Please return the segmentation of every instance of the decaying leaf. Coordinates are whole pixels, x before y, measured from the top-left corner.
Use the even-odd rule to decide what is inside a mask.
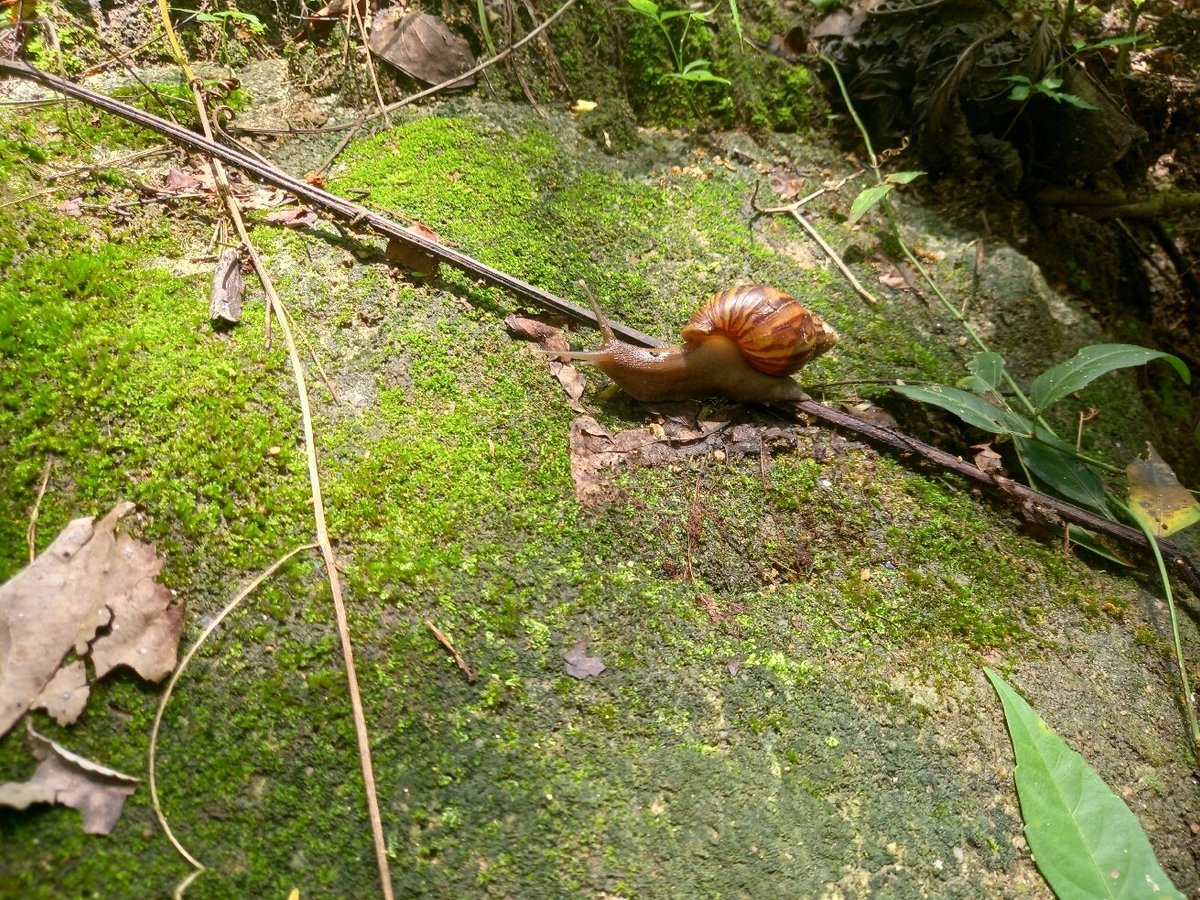
[[[162,679],[174,668],[184,604],[174,603],[172,593],[154,580],[164,564],[152,547],[115,530],[118,520],[134,507],[123,501],[98,523],[91,516],[70,522],[43,553],[0,588],[0,736],[7,732],[49,685],[70,649],[83,656],[91,649],[98,672],[102,674],[117,665],[128,665],[149,679]],[[107,628],[99,639],[96,632]]]
[[[372,52],[398,68],[409,77],[431,84],[440,84],[474,67],[477,62],[467,41],[449,28],[440,17],[421,12],[408,12],[404,6],[394,6],[377,13],[372,22],[369,47]],[[476,82],[474,76],[467,76],[452,85],[457,88],[468,88]]]
[[[320,221],[320,217],[312,210],[306,207],[294,207],[283,209],[277,209],[270,212],[264,217],[264,221],[269,223],[298,228],[316,226]]]
[[[577,679],[583,679],[601,674],[607,668],[599,657],[590,657],[586,655],[587,641],[579,640],[570,649],[563,654],[567,674]]]
[[[42,762],[28,781],[0,783],[0,805],[22,810],[35,803],[59,804],[76,809],[83,814],[83,831],[88,834],[104,835],[111,832],[120,817],[126,797],[134,792],[139,779],[99,765],[75,754],[37,733],[30,726],[29,735],[33,755]]]
[[[569,345],[561,329],[535,319],[511,314],[504,320],[509,333],[514,336],[538,342],[543,351],[569,351]],[[552,357],[548,357],[548,364],[552,374],[567,393],[571,409],[577,412],[582,412],[580,401],[586,386],[585,380],[575,367]]]
[[[692,404],[661,404],[662,409],[671,408],[678,411],[664,417],[662,423],[612,434],[590,416],[582,416],[572,423],[569,437],[572,475],[577,499],[586,505],[594,505],[610,498],[609,480],[602,470],[616,469],[624,465],[655,465],[672,463],[688,457],[718,453],[726,460],[747,456],[760,458],[779,449],[795,448],[803,435],[810,434],[814,429],[802,426],[778,427],[733,422],[730,418],[735,412],[727,410],[710,419],[698,420],[690,410],[698,408]]]
[[[215,267],[210,298],[209,316],[211,320],[217,320],[235,324],[240,321],[242,304],[245,290],[245,280],[242,274],[240,264],[240,253],[238,249],[230,247],[222,250]]]
[[[87,684],[85,663],[81,660],[76,660],[58,670],[40,694],[31,705],[36,709],[44,709],[61,725],[70,725],[78,718],[85,706],[91,690]]]
[[[393,265],[398,265],[406,269],[415,277],[422,278],[437,276],[440,261],[418,246],[393,236],[389,238],[385,253],[387,261]],[[407,229],[435,242],[441,242],[441,238],[437,233],[420,223],[417,223]]]
[[[1005,474],[1001,456],[992,447],[990,443],[984,443],[971,446],[976,451],[974,455],[974,462],[979,470],[990,475]]]
[[[1167,536],[1182,530],[1200,521],[1200,505],[1187,489],[1182,486],[1172,470],[1151,445],[1147,443],[1147,459],[1134,459],[1127,468],[1127,476],[1129,484],[1129,497],[1134,514],[1143,519],[1158,536]]]

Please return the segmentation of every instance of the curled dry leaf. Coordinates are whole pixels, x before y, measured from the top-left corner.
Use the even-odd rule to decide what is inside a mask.
[[[50,684],[68,651],[83,655],[91,649],[98,672],[102,674],[117,665],[128,665],[149,679],[160,680],[174,668],[183,615],[183,603],[174,603],[172,593],[154,580],[164,564],[152,547],[115,530],[118,520],[134,507],[121,502],[98,523],[91,516],[70,522],[43,553],[0,588],[0,736],[7,732]],[[97,638],[97,632],[107,627],[109,631]]]
[[[537,342],[543,351],[569,351],[569,345],[562,333],[561,329],[535,319],[511,314],[505,318],[505,324],[511,335]],[[550,371],[568,395],[570,408],[577,412],[583,412],[579,402],[585,390],[586,383],[583,377],[574,366],[550,356],[548,360]]]
[[[440,261],[415,244],[407,242],[393,235],[387,242],[385,254],[389,264],[398,265],[408,270],[412,276],[419,278],[437,277]],[[407,229],[423,237],[438,243],[442,243],[442,239],[436,232],[420,223],[416,223]]]
[[[75,754],[39,734],[30,727],[29,734],[33,755],[42,762],[28,781],[0,783],[0,805],[22,810],[35,803],[58,804],[76,809],[83,814],[83,831],[88,834],[104,835],[112,831],[120,817],[126,797],[134,792],[139,779],[102,766]]]
[[[420,12],[407,12],[402,6],[394,6],[377,13],[373,20],[368,44],[371,51],[396,67],[411,78],[433,85],[442,83],[474,67],[477,62],[467,41],[449,28],[440,17]],[[454,88],[467,88],[475,83],[475,76],[468,76],[455,83]]]

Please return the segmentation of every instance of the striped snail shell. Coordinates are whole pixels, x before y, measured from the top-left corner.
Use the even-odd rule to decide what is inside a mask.
[[[831,327],[789,295],[767,285],[741,285],[716,294],[700,307],[680,334],[685,344],[703,341],[716,333],[732,339],[751,366],[762,373],[779,377],[789,376],[836,344],[838,336]]]

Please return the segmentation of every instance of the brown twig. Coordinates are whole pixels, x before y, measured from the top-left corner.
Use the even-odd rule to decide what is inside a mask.
[[[547,28],[578,1],[576,0],[565,0],[562,6],[540,24],[519,40],[472,68],[456,75],[438,84],[384,107],[382,112],[389,113],[460,83],[464,78],[477,74],[501,61],[514,51],[530,41]],[[379,116],[380,111],[375,111],[361,116],[316,171],[325,172],[366,123]]]
[[[582,323],[596,325],[596,318],[591,311],[481,262],[451,247],[445,246],[382,215],[316,187],[241,153],[158,117],[32,67],[21,61],[0,59],[0,72],[24,78],[155,131],[173,141],[238,168],[260,181],[288,192],[299,200],[352,224],[365,226],[382,235],[412,246],[483,283],[505,290],[530,304]],[[642,346],[660,346],[662,341],[620,323],[613,323],[613,330],[626,341]],[[543,26],[554,20],[553,15]]]
[[[871,306],[878,305],[878,300],[859,282],[838,253],[803,216],[800,211],[803,205],[828,190],[823,188],[805,198],[788,205],[773,207],[761,207],[757,201],[758,186],[757,183],[751,200],[753,208],[761,214],[790,214],[801,227],[821,248],[847,280],[855,291]],[[850,179],[843,179],[842,185]],[[862,173],[861,169],[858,173],[850,178]]]
[[[449,639],[432,621],[427,619],[425,623],[438,641],[453,657],[458,667],[463,673],[469,683],[473,683],[478,679],[464,658],[454,646]]]
[[[357,674],[348,621],[335,554],[328,534],[307,384],[297,345],[281,298],[277,294],[274,283],[248,234],[238,202],[231,189],[221,160],[214,158],[209,160],[215,182],[237,233],[251,260],[283,335],[298,395],[303,429],[317,543],[322,553],[334,608],[346,675],[366,800],[383,900],[390,900],[394,897],[386,845],[374,776],[369,737]],[[159,11],[174,55],[189,80],[199,118],[207,140],[211,141],[212,131],[201,81],[194,76],[179,45],[169,18],[167,0],[158,0]]]
[[[36,544],[37,524],[41,502],[46,492],[53,461],[52,457],[47,459],[31,513],[26,535],[29,560],[32,564],[36,557]]]
[[[1144,534],[1139,530],[1100,516],[1067,502],[1032,489],[1016,481],[991,475],[951,453],[899,432],[880,427],[860,418],[809,399],[797,403],[794,409],[796,413],[853,433],[865,439],[905,456],[916,455],[954,473],[995,490],[1003,499],[1017,506],[1029,504],[1051,512],[1064,522],[1082,527],[1114,539],[1144,552],[1150,552],[1150,546]],[[1200,597],[1200,572],[1179,546],[1160,537],[1158,545],[1170,568]]]

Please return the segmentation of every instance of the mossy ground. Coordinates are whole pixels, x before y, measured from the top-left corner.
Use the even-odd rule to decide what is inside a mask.
[[[341,402],[312,383],[330,529],[341,557],[397,894],[440,896],[1042,896],[1019,834],[1000,713],[975,669],[982,659],[1024,671],[1047,718],[1071,709],[1084,655],[1102,659],[1115,687],[1093,699],[1111,712],[1132,701],[1144,715],[1091,760],[1137,804],[1170,872],[1186,884],[1198,871],[1168,809],[1191,814],[1170,683],[1157,642],[1137,643],[1137,589],[1021,535],[1012,520],[966,490],[821,432],[768,466],[707,460],[619,474],[620,500],[592,510],[575,503],[566,452],[571,412],[538,358],[503,332],[509,299],[448,272],[434,285],[418,286],[329,242],[264,227],[257,230],[296,316],[324,359]],[[26,515],[47,457],[56,460],[41,519],[42,542],[72,516],[103,512],[121,496],[140,504],[133,529],[169,555],[164,580],[189,602],[185,644],[239,583],[312,533],[294,392],[281,351],[264,349],[253,304],[242,327],[216,335],[205,320],[207,284],[166,271],[205,243],[179,212],[123,228],[97,213],[75,222],[32,202],[0,209],[0,227],[17,238],[0,263],[0,576],[23,565]],[[413,215],[469,254],[568,296],[585,277],[613,315],[655,334],[674,334],[700,296],[743,279],[770,281],[802,298],[836,324],[845,339],[808,377],[944,377],[954,356],[893,308],[866,309],[830,271],[799,268],[780,248],[802,239],[789,223],[748,219],[749,176],[716,166],[649,167],[638,177],[607,169],[528,117],[504,131],[471,116],[415,116],[353,150],[333,187],[370,190],[369,204]],[[234,613],[184,676],[164,720],[158,775],[163,804],[180,839],[212,870],[188,890],[191,897],[369,896],[376,878],[329,592],[314,559],[299,557]],[[186,869],[158,831],[142,788],[110,838],[83,838],[70,810],[0,811],[0,882],[15,896],[150,896],[166,893]],[[122,675],[99,685],[81,724],[44,730],[103,763],[144,775],[148,728],[160,690]],[[32,190],[33,137],[25,123],[6,121],[7,194]],[[561,653],[582,638],[609,668],[581,682],[565,675]],[[642,425],[642,407],[585,397],[610,426]],[[3,777],[24,777],[32,767],[17,733],[0,743]],[[469,685],[424,623],[442,629],[480,675]],[[710,594],[729,618],[715,623],[696,600]],[[1088,721],[1066,721],[1069,739],[1086,733]]]

